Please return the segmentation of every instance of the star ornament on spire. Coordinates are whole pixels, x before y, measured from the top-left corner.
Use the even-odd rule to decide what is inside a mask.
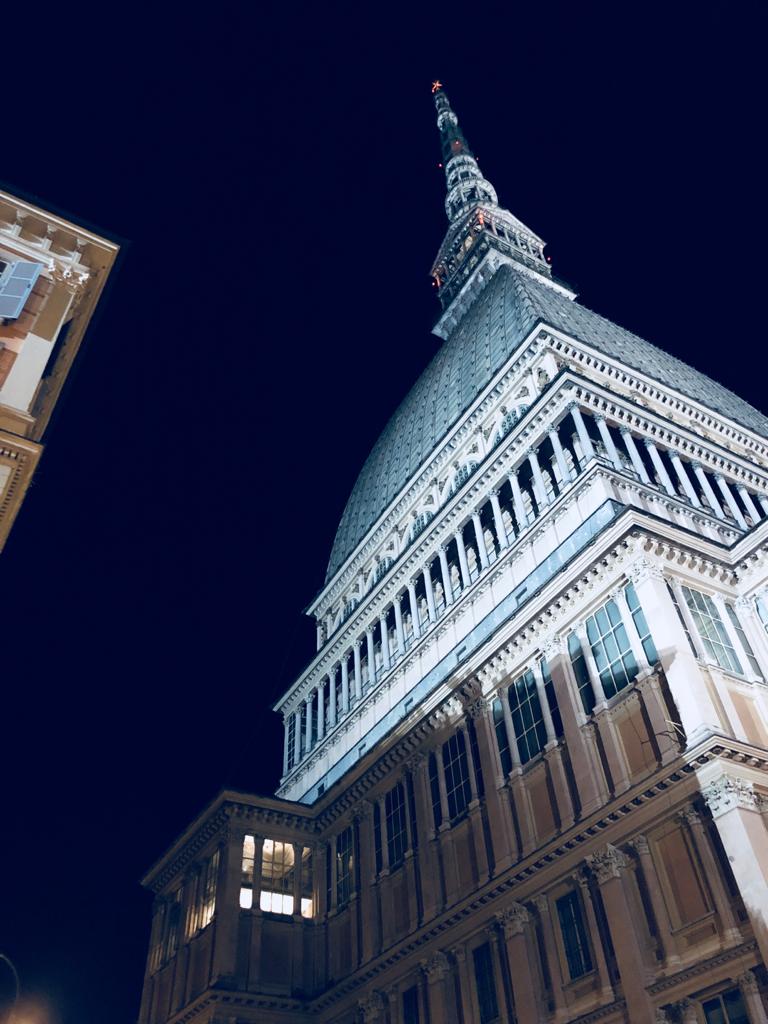
[[[432,94],[436,93],[440,89],[442,88],[442,83],[440,80],[436,80],[432,83],[431,90]]]

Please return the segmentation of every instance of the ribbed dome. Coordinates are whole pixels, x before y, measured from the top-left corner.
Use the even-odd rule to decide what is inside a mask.
[[[550,325],[703,404],[768,438],[768,418],[729,390],[669,354],[508,265],[503,265],[413,386],[388,423],[363,466],[341,518],[330,557],[326,580],[332,577],[390,503],[485,386],[539,322]]]

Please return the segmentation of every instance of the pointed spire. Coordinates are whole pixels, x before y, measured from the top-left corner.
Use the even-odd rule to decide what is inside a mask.
[[[441,338],[447,336],[501,265],[511,265],[523,273],[533,274],[545,283],[572,298],[575,294],[551,278],[549,262],[543,255],[544,241],[511,213],[499,205],[495,189],[482,174],[441,83],[437,80],[432,87],[440,135],[447,188],[445,207],[450,224],[431,272],[444,312],[434,330]]]
[[[437,125],[440,133],[443,161],[448,190],[445,206],[449,220],[454,221],[477,204],[482,202],[496,205],[498,201],[494,188],[483,176],[469,145],[459,125],[457,117],[440,82],[436,81],[432,87],[437,114]]]

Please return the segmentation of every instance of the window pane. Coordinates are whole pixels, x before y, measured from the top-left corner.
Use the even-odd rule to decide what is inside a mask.
[[[587,622],[587,632],[605,696],[611,698],[628,685],[637,675],[638,667],[617,604],[610,599],[603,608],[598,610]]]
[[[579,893],[575,890],[555,901],[571,980],[575,980],[592,970],[592,965],[587,936],[582,914]]]
[[[336,841],[337,900],[337,905],[340,907],[346,904],[351,898],[353,881],[353,831],[351,825],[338,834]]]
[[[463,734],[459,730],[444,744],[442,753],[448,804],[449,819],[453,820],[462,814],[466,809],[471,799],[471,794],[465,745]]]
[[[418,990],[415,986],[410,988],[403,993],[403,1024],[420,1024]]]
[[[540,753],[546,739],[543,717],[533,674],[530,670],[526,670],[522,675],[509,686],[508,696],[512,718],[522,765]]]
[[[265,838],[263,846],[262,874],[259,905],[262,910],[279,914],[293,914],[293,894],[295,865],[294,849],[292,844]]]
[[[492,956],[489,944],[485,943],[473,950],[474,968],[480,1018],[480,1024],[486,1024],[497,1019],[499,1013],[493,973]]]
[[[512,768],[512,759],[506,725],[504,718],[502,702],[498,697],[493,702],[492,708],[494,725],[501,763],[502,769],[505,776],[508,775]]]
[[[402,783],[398,783],[395,787],[386,794],[385,801],[387,843],[389,864],[392,869],[402,863],[407,847],[407,831],[405,811],[405,797]]]
[[[734,607],[730,602],[726,602],[725,606],[731,623],[747,655],[748,661],[752,672],[762,679],[763,675],[756,657],[743,628]]]
[[[743,675],[742,666],[730,641],[715,604],[709,596],[696,590],[683,586],[682,591],[696,627],[702,639],[707,656],[723,669]]]
[[[626,599],[639,637],[649,664],[653,665],[657,663],[659,659],[657,651],[649,630],[646,619],[638,598],[633,584],[629,583],[625,589]]]
[[[568,637],[568,649],[572,666],[583,708],[586,714],[591,714],[594,707],[594,695],[588,669],[579,640],[575,633],[571,632]]]

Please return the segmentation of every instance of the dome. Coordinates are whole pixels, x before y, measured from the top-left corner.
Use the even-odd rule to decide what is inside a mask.
[[[448,432],[538,323],[546,323],[701,403],[764,437],[768,437],[768,418],[738,396],[676,358],[556,291],[553,287],[505,264],[501,267],[431,361],[389,421],[364,464],[342,514],[329,561],[326,582],[330,580],[372,526]]]

